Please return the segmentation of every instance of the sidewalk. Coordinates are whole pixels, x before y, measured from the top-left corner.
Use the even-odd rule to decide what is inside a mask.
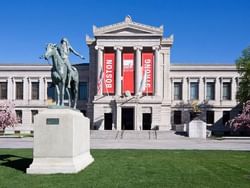
[[[127,140],[117,139],[116,140],[112,139],[91,139],[90,144],[91,142],[91,149],[170,149],[191,150],[235,150],[250,151],[250,140],[242,140],[238,139],[232,140],[233,139],[227,140],[220,140],[208,139],[204,140],[200,139],[191,139],[187,137],[179,136],[178,137],[162,139],[160,140],[153,140],[131,139]],[[0,138],[0,148],[33,148],[33,138],[29,137],[23,138]]]

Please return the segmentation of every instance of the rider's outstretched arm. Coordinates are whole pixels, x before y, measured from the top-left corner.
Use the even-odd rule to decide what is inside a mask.
[[[72,53],[74,53],[74,54],[82,59],[86,59],[84,57],[72,48],[72,46],[69,47],[69,48]]]

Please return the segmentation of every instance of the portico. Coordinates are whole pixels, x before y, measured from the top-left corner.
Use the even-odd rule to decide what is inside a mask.
[[[91,74],[96,74],[95,79],[90,81],[93,91],[90,90],[89,96],[93,96],[93,105],[89,107],[92,108],[93,114],[91,118],[93,123],[92,128],[99,129],[105,129],[105,122],[111,124],[112,121],[112,129],[131,129],[135,130],[150,129],[156,126],[163,130],[170,129],[170,101],[167,96],[165,87],[169,87],[168,82],[168,76],[163,74],[169,74],[170,55],[169,51],[173,43],[173,37],[163,38],[163,26],[155,27],[142,24],[132,21],[131,17],[127,16],[124,21],[116,24],[100,27],[93,26],[93,30],[94,38],[86,37],[86,41],[90,50],[90,60]],[[148,124],[143,127],[143,120],[151,120],[150,127]],[[169,118],[162,120],[161,115]],[[107,114],[112,114],[112,120]],[[109,117],[109,120],[105,119],[105,117]],[[125,116],[130,118],[126,120]]]

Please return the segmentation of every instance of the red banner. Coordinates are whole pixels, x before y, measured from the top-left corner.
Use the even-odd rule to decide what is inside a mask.
[[[123,56],[123,92],[124,94],[127,90],[128,91],[132,94],[134,94],[134,54],[132,53],[124,53]]]
[[[143,92],[145,94],[153,94],[153,81],[154,76],[153,71],[154,71],[153,67],[154,63],[154,57],[153,53],[142,53],[142,79],[146,79],[145,82],[145,86]]]
[[[113,53],[104,53],[103,70],[103,94],[114,94],[115,82],[115,78],[114,74],[115,68],[115,54]]]

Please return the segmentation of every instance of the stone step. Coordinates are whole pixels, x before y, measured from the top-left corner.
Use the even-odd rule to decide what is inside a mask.
[[[176,135],[174,131],[163,131],[145,130],[141,131],[129,130],[123,130],[119,131],[115,130],[91,130],[90,135],[91,139],[115,139],[113,140],[119,139],[128,140],[132,139],[141,140],[152,140],[157,139],[161,140],[170,139],[178,137],[180,137],[180,135]]]

